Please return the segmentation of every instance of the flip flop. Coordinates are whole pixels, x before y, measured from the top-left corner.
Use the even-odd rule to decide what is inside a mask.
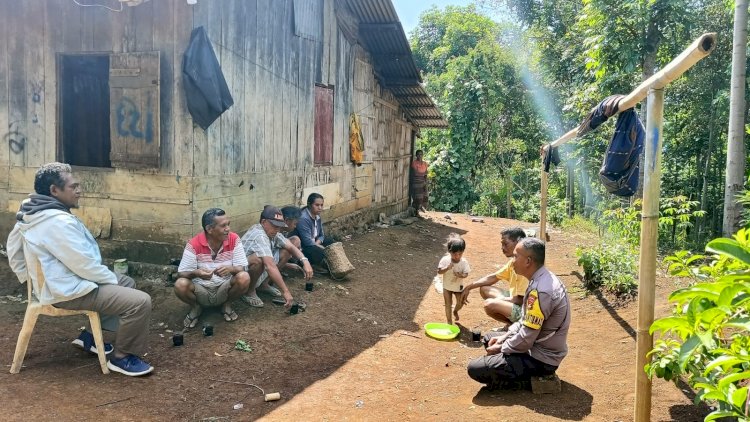
[[[238,317],[237,313],[233,310],[229,311],[231,312],[224,311],[223,314],[223,316],[226,322],[232,322],[237,320],[239,318]]]
[[[198,315],[192,316],[191,315],[189,311],[183,322],[184,327],[187,328],[192,328],[196,327],[199,321],[200,313]]]

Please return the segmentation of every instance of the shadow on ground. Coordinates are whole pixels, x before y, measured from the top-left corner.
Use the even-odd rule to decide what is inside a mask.
[[[481,388],[473,399],[473,403],[478,406],[488,406],[507,407],[521,405],[536,413],[565,420],[582,420],[591,413],[593,398],[590,393],[562,379],[562,388],[560,393],[552,395],[538,395],[526,390],[515,391],[495,390],[490,390],[485,387]],[[503,411],[499,411],[497,415],[501,415]]]
[[[0,370],[0,395],[6,397],[0,415],[1,420],[26,419],[158,419],[199,420],[212,417],[239,417],[232,409],[236,403],[245,403],[241,418],[254,419],[261,418],[318,381],[327,378],[348,361],[374,345],[385,335],[401,330],[412,332],[421,330],[413,321],[436,267],[436,257],[445,252],[443,244],[448,233],[463,231],[427,221],[421,221],[415,225],[376,230],[343,242],[347,254],[357,269],[344,283],[316,276],[314,292],[305,292],[302,278],[292,279],[289,284],[292,295],[307,304],[306,312],[291,316],[264,296],[265,308],[251,308],[238,300],[234,305],[241,319],[232,323],[225,323],[217,312],[207,312],[200,322],[213,324],[214,336],[205,338],[200,332],[201,325],[185,334],[183,347],[173,347],[171,340],[172,330],[180,330],[188,308],[174,297],[171,287],[156,284],[144,289],[152,295],[153,308],[147,360],[155,366],[155,373],[143,379],[128,378],[117,374],[101,375],[94,359],[69,345],[85,321],[81,318],[41,318],[33,334],[21,375],[12,375]],[[8,304],[0,306],[0,360],[2,367],[10,364],[25,305]],[[0,261],[0,274],[6,294],[21,290],[5,259]],[[266,404],[261,393],[248,385],[256,384],[268,392],[281,392],[282,401]],[[234,344],[239,339],[246,341],[253,352],[235,351]],[[28,407],[27,399],[44,397],[45,406]],[[461,340],[471,344],[471,330],[463,333]]]

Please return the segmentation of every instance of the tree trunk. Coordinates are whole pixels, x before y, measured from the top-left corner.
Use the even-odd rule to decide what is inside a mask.
[[[566,163],[567,171],[567,189],[568,207],[567,212],[568,218],[572,218],[575,213],[575,172],[573,167],[569,163]]]
[[[709,123],[709,131],[708,144],[706,149],[705,160],[700,198],[700,210],[706,211],[706,204],[708,192],[709,174],[711,167],[711,158],[713,143],[715,138],[716,130],[715,125],[716,107],[712,107]],[[704,236],[703,229],[705,216],[697,218],[695,231],[696,235],[695,240],[696,245],[699,245],[703,243]],[[714,91],[712,97],[712,103],[716,96],[716,91]]]
[[[650,7],[657,12],[653,13],[646,30],[646,34],[642,65],[642,81],[645,81],[655,73],[657,53],[663,35],[659,32],[658,23],[661,23],[662,15],[658,9],[662,7],[662,1],[657,1]],[[639,178],[639,183],[635,197],[641,199],[643,196],[643,191],[644,169],[643,162],[645,149],[643,149],[640,155]],[[641,102],[641,107],[642,121],[647,121],[647,98]]]
[[[591,186],[588,174],[585,167],[581,167],[581,180],[582,188],[584,196],[583,207],[583,214],[585,217],[589,217],[590,211],[594,206],[593,202],[594,202],[593,194],[591,190]]]
[[[512,178],[509,171],[506,169],[506,218],[510,219],[514,217],[512,217],[512,193],[513,185]]]
[[[731,88],[730,95],[730,110],[728,136],[726,171],[724,203],[723,235],[728,238],[738,229],[742,207],[736,197],[743,188],[746,156],[744,143],[745,107],[745,89],[748,7],[747,0],[736,0],[735,6],[733,44]]]

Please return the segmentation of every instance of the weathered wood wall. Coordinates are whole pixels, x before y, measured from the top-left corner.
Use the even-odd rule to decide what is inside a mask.
[[[69,0],[0,1],[0,209],[12,208],[32,188],[34,171],[40,164],[58,159],[58,54],[160,51],[160,162],[158,170],[138,170],[77,168],[76,172],[84,181],[83,206],[109,208],[112,216],[111,238],[117,240],[141,239],[180,244],[200,229],[200,214],[213,205],[224,208],[232,215],[234,229],[240,232],[256,221],[264,204],[303,204],[307,192],[320,191],[326,196],[327,220],[369,207],[399,211],[406,208],[410,143],[414,128],[406,122],[395,98],[377,83],[369,53],[346,38],[338,27],[334,0],[201,0],[193,7],[182,1],[153,0],[115,12],[99,7],[82,7]],[[205,26],[234,99],[234,105],[205,131],[193,124],[186,107],[181,74],[182,59],[193,27]],[[333,165],[313,165],[314,87],[316,83],[334,88]],[[366,148],[364,165],[357,167],[349,163],[349,114],[360,113]],[[295,35],[295,20],[312,26],[308,33]]]

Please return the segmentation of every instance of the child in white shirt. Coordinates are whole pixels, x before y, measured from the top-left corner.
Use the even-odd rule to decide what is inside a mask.
[[[461,293],[464,287],[464,279],[467,278],[470,271],[469,263],[462,256],[465,249],[465,242],[457,233],[450,233],[446,244],[448,252],[439,262],[437,273],[443,276],[443,293],[446,317],[448,324],[452,324],[454,319],[458,322],[459,318],[458,312],[462,307],[464,303],[461,299]],[[452,309],[452,303],[454,295],[456,299],[456,304],[455,309]]]

